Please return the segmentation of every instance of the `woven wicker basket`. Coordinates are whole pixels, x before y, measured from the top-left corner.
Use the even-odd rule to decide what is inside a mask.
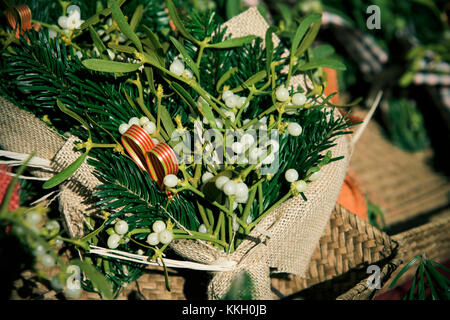
[[[338,205],[333,213],[317,248],[311,260],[307,274],[308,278],[304,280],[289,274],[272,274],[272,290],[279,298],[330,299],[367,299],[375,297],[375,290],[368,288],[367,266],[374,264],[381,268],[381,277],[383,286],[378,293],[384,292],[389,285],[388,280],[393,278],[405,263],[409,262],[414,256],[423,253],[430,259],[440,262],[447,261],[450,257],[450,211],[431,222],[391,237]],[[205,293],[198,287],[207,282],[208,274],[201,272],[185,272],[178,270],[169,269],[171,291],[167,291],[162,268],[152,267],[137,281],[124,288],[118,299],[164,299],[169,300],[192,299],[203,299]],[[32,273],[28,272],[17,282],[11,299],[60,299],[60,295],[39,283]],[[80,299],[101,299],[97,293],[84,292]],[[412,268],[403,277],[411,276]]]

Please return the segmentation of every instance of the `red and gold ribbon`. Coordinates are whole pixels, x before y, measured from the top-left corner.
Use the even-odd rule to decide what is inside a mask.
[[[6,11],[6,17],[8,22],[12,29],[16,30],[16,38],[18,38],[25,32],[23,31],[29,30],[33,28],[37,31],[41,28],[40,24],[32,24],[32,17],[30,8],[26,5],[22,4],[23,5],[17,5],[11,8]],[[16,18],[15,11],[20,20],[18,25]]]
[[[178,162],[175,153],[172,148],[163,142],[159,142],[155,145],[152,139],[148,133],[140,127],[136,125],[132,125],[122,136],[121,140],[125,148],[138,166],[145,171],[149,173],[153,180],[155,180],[160,187],[163,188],[163,180],[166,175],[171,174],[177,174],[178,170]]]

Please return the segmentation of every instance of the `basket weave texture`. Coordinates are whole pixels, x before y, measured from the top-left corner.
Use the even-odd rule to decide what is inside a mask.
[[[422,214],[448,206],[450,202],[450,183],[446,177],[434,171],[428,162],[432,154],[431,150],[415,153],[406,152],[394,146],[383,136],[380,126],[374,121],[370,121],[355,147],[350,163],[350,168],[356,175],[360,187],[368,196],[370,201],[380,206],[384,210],[386,225],[392,225],[406,221]],[[355,111],[353,115],[362,118],[366,115],[366,111]]]

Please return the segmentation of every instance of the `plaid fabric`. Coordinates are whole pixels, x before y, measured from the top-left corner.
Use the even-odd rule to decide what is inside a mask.
[[[345,45],[345,47],[349,54],[358,64],[362,73],[374,75],[383,69],[383,65],[388,61],[388,54],[378,45],[370,35],[362,33],[362,32],[354,28],[346,21],[336,14],[324,11],[322,17],[322,24],[326,27],[338,27],[339,29],[336,33],[337,40]]]
[[[450,64],[445,62],[439,62],[435,61],[435,57],[433,53],[428,53],[420,62],[418,67],[419,69],[414,78],[414,83],[419,85],[423,84],[425,85],[438,86],[436,85],[445,86],[450,86]]]
[[[335,34],[338,41],[344,45],[352,59],[357,62],[361,71],[365,74],[372,76],[383,70],[383,66],[389,59],[388,53],[378,46],[371,36],[363,33],[352,26],[339,15],[325,11],[322,15],[322,22],[323,26],[328,27],[338,28]],[[417,85],[440,86],[439,90],[441,97],[442,103],[450,113],[450,64],[445,62],[436,62],[433,52],[428,52],[419,64],[419,70],[414,77],[413,82]],[[413,45],[419,45],[418,40],[414,37],[410,37],[410,40]]]
[[[446,75],[434,73],[420,72],[418,72],[414,77],[414,78],[413,82],[418,85],[422,84],[431,86],[435,86],[439,85],[448,86],[450,85],[450,75]]]

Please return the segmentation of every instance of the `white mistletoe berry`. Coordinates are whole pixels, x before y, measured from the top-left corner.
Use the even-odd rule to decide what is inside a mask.
[[[252,145],[255,141],[255,140],[252,134],[246,133],[241,138],[240,142],[247,148]]]
[[[167,244],[171,242],[173,238],[173,236],[172,232],[166,229],[162,231],[158,234],[159,240],[162,244]]]
[[[234,94],[231,90],[227,90],[222,93],[222,98],[224,101],[228,98],[233,96]]]
[[[107,241],[107,244],[110,249],[116,249],[118,247],[121,236],[117,234],[113,234],[111,235],[110,235]]]
[[[158,220],[153,223],[152,228],[155,233],[158,233],[166,229],[166,225],[164,221]]]
[[[36,225],[41,221],[42,217],[40,213],[36,211],[31,211],[27,213],[25,218],[26,222],[30,225]]]
[[[271,153],[275,153],[279,151],[279,142],[277,140],[271,139],[265,143],[264,147],[266,147],[266,148],[270,146],[271,146]]]
[[[298,170],[292,169],[288,169],[285,173],[285,177],[287,181],[291,183],[297,180],[298,180],[299,175],[297,171]]]
[[[224,184],[223,189],[224,192],[227,196],[231,196],[235,194],[236,190],[236,183],[232,181],[229,181]]]
[[[126,134],[124,133],[128,130],[130,126],[126,123],[122,123],[119,127],[119,132],[121,135]]]
[[[165,176],[163,182],[165,186],[171,188],[175,187],[178,183],[178,178],[177,176],[173,174],[170,174]]]
[[[75,5],[71,5],[67,7],[66,12],[68,16],[60,16],[58,20],[58,25],[59,23],[60,27],[66,30],[72,30],[80,28],[81,24],[85,21],[81,19],[81,15],[80,8]]]
[[[292,103],[297,106],[304,105],[306,101],[306,96],[302,93],[295,93],[292,98]]]
[[[240,198],[242,199],[246,197],[248,197],[249,190],[247,185],[243,182],[241,182],[236,184],[236,190],[235,192],[236,198]]]
[[[193,78],[193,74],[191,70],[187,69],[184,71],[185,76],[189,79],[192,79]]]
[[[225,100],[225,104],[228,106],[226,107],[232,108],[236,107],[238,103],[239,97],[235,95],[233,95],[231,96],[226,99]]]
[[[46,267],[53,267],[55,264],[55,260],[52,256],[48,254],[45,254],[41,256],[41,261],[43,266]]]
[[[300,180],[296,182],[296,188],[298,192],[305,192],[307,187],[307,183],[303,180]]]
[[[45,254],[46,252],[46,250],[43,245],[40,244],[34,249],[33,254],[36,256],[41,256]]]
[[[239,154],[240,154],[244,151],[244,147],[242,143],[240,142],[234,142],[231,147],[231,149],[232,149],[234,153]]]
[[[76,50],[76,55],[80,61],[83,57],[83,55],[81,51],[79,49],[77,52]]]
[[[135,125],[139,126],[139,118],[135,117],[133,117],[129,119],[128,125],[130,126]]]
[[[107,53],[110,59],[113,60],[115,59],[115,54],[112,50],[108,49],[107,48]]]
[[[59,223],[55,220],[50,220],[45,224],[45,228],[49,231],[57,233],[60,229],[60,227]]]
[[[156,124],[154,122],[150,121],[148,121],[148,122],[144,124],[143,128],[149,135],[153,134],[156,130]]]
[[[299,124],[294,122],[290,122],[287,129],[289,134],[293,136],[299,136],[302,132],[302,128]]]
[[[253,148],[250,153],[249,156],[251,163],[256,163],[259,159],[264,153],[265,152],[261,149],[257,147],[255,148]]]
[[[235,201],[233,201],[232,210],[232,211],[236,210],[237,206],[238,208],[238,203]],[[230,203],[228,199],[228,197],[225,202],[225,207],[228,208],[230,207]]]
[[[226,117],[230,119],[232,123],[233,122],[235,121],[235,115],[232,111],[228,110],[222,109],[222,111]]]
[[[316,171],[318,172],[315,172],[312,174],[311,175],[309,178],[310,181],[315,181],[319,179],[321,177],[322,173],[321,171]]]
[[[180,60],[179,59],[175,59],[170,66],[170,71],[176,75],[179,76],[181,76],[185,70],[185,66],[183,62]]]
[[[207,233],[207,229],[205,225],[203,224],[201,224],[198,228],[198,232],[203,233]]]
[[[248,192],[246,195],[241,197],[242,196],[236,196],[235,201],[235,202],[240,203],[247,203],[249,195],[248,196]]]
[[[139,121],[139,125],[142,127],[147,123],[150,121],[147,117],[144,116],[140,118]]]
[[[217,188],[217,189],[222,190],[224,186],[230,179],[226,176],[220,176],[216,179],[215,184]]]
[[[283,86],[279,86],[276,91],[276,96],[277,100],[283,102],[288,100],[289,98],[289,91],[282,85]]]
[[[237,101],[237,103],[236,107],[240,109],[243,108],[244,108],[244,109],[248,107],[249,103],[250,102],[246,102],[247,97],[239,97]]]
[[[123,235],[127,233],[129,227],[127,222],[123,220],[120,220],[115,223],[115,228],[114,228],[116,233],[120,235]]]
[[[206,172],[202,175],[202,183],[204,184],[211,180],[214,176],[211,172],[208,171]]]
[[[51,39],[53,39],[57,37],[58,33],[58,32],[54,30],[49,28],[48,31],[50,40]],[[55,25],[51,25],[54,27],[59,28]]]
[[[158,233],[154,232],[148,235],[146,240],[148,244],[152,245],[153,246],[157,245],[159,244],[159,240]]]

